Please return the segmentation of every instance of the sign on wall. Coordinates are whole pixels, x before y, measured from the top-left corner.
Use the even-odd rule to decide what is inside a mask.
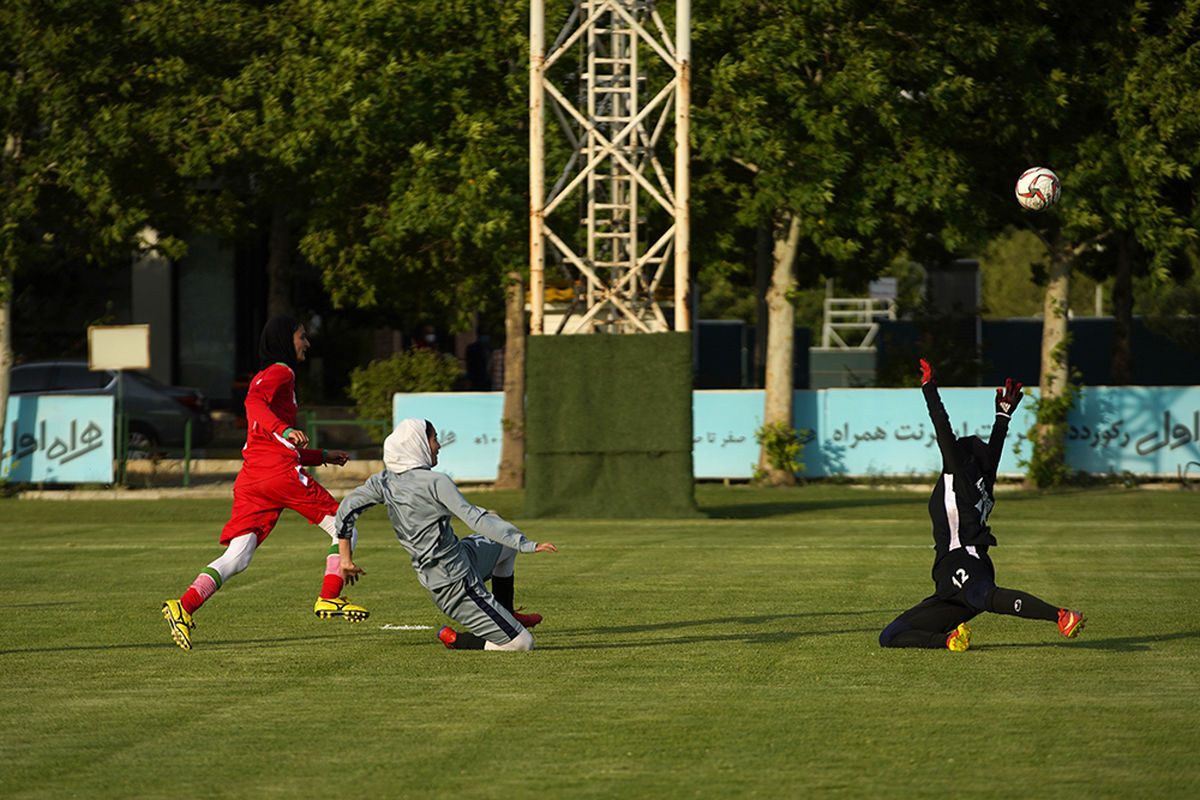
[[[794,426],[803,432],[805,476],[819,477],[842,475],[928,476],[941,470],[941,457],[921,391],[912,389],[831,389],[794,392]],[[1098,474],[1165,476],[1200,472],[1200,387],[1085,387],[1068,420],[1067,460],[1072,469]],[[503,394],[497,393],[397,394],[394,399],[394,420],[410,416],[429,418],[439,430],[444,447],[438,468],[461,480],[494,481],[498,471]],[[760,451],[753,432],[762,425],[764,396],[762,390],[701,390],[693,393],[693,469],[696,479],[751,478]],[[993,388],[944,388],[939,391],[957,435],[989,438],[995,417]],[[1023,400],[1011,422],[999,471],[1003,475],[1021,475],[1032,448],[1026,436],[1033,424],[1036,389]]]
[[[0,459],[0,476],[9,481],[37,483],[111,483],[113,479],[114,437],[114,399],[106,396],[11,396],[8,401],[3,455]]]
[[[393,401],[393,425],[408,417],[423,418],[433,423],[438,433],[442,449],[439,455],[438,470],[446,473],[456,480],[492,481],[497,477],[501,446],[503,398],[503,392],[463,392],[459,393],[430,393],[396,394]]]

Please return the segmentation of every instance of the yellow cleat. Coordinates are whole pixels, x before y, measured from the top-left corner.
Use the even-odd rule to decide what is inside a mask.
[[[969,650],[971,630],[963,623],[947,636],[946,646],[949,650],[959,652]]]
[[[370,613],[366,608],[352,604],[346,597],[338,597],[334,598],[318,598],[314,606],[314,613],[319,617],[324,619],[340,617],[352,622],[358,622],[366,620]]]
[[[179,600],[167,600],[162,607],[162,613],[170,626],[173,639],[178,646],[185,650],[191,650],[190,633],[195,627],[191,614],[183,608]]]

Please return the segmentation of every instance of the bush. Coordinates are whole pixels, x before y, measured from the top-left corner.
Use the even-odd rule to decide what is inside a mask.
[[[360,420],[384,420],[388,422],[387,430],[390,431],[393,406],[393,395],[398,392],[405,393],[450,391],[462,373],[459,363],[454,356],[425,349],[415,349],[397,353],[386,359],[372,361],[366,366],[351,370],[348,394],[356,402],[355,413]]]
[[[811,432],[807,430],[798,431],[781,423],[767,423],[755,431],[756,441],[764,448],[766,459],[772,468],[793,474],[803,471],[806,465],[801,460],[804,448],[804,442],[808,440]],[[765,475],[765,471],[755,468],[755,483],[761,482]]]

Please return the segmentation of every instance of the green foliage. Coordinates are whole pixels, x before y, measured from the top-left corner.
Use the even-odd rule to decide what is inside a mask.
[[[1174,282],[1161,283],[1150,279],[1142,279],[1137,291],[1137,309],[1142,315],[1149,329],[1167,337],[1180,347],[1194,353],[1200,353],[1200,270],[1189,264],[1190,274]],[[1200,261],[1194,257],[1190,260]]]
[[[701,265],[697,271],[697,300],[700,319],[738,319],[757,325],[758,301],[752,275],[747,276],[737,263],[725,260],[718,260]]]
[[[771,467],[777,470],[794,474],[804,471],[805,465],[801,460],[804,447],[803,438],[811,432],[806,430],[798,431],[782,423],[773,422],[765,424],[754,432],[756,441],[763,449],[767,460]],[[755,480],[761,479],[762,475],[756,470]]]
[[[356,415],[362,420],[392,420],[394,393],[443,392],[452,389],[461,374],[460,364],[454,356],[423,348],[414,348],[393,355],[389,358],[371,361],[367,366],[353,369],[348,394],[356,403]]]
[[[191,58],[206,52],[215,64],[225,52],[212,26],[197,25],[183,4],[175,4],[169,29],[181,36],[166,52],[139,32],[136,10],[116,0],[96,0],[81,14],[78,5],[64,0],[41,2],[16,1],[5,5],[5,24],[0,27],[0,55],[5,65],[0,78],[0,146],[0,280],[7,282],[15,271],[49,263],[75,262],[77,269],[109,264],[117,254],[125,257],[140,246],[177,258],[184,250],[177,224],[193,212],[194,181],[180,181],[173,159],[179,154],[156,146],[179,122],[169,110],[181,85],[212,89],[203,69],[193,72]],[[161,232],[152,243],[140,234],[149,225]],[[223,5],[213,2],[209,21],[215,21]]]
[[[1026,470],[1028,480],[1041,489],[1060,487],[1079,483],[1084,477],[1069,468],[1066,458],[1068,415],[1077,402],[1081,388],[1077,377],[1069,382],[1060,396],[1049,399],[1039,396],[1035,402],[1035,423],[1027,433],[1027,440],[1032,443],[1031,454],[1027,460],[1020,456],[1022,443],[1016,445],[1020,466]]]
[[[899,248],[912,241],[913,217],[929,207],[946,208],[959,204],[967,192],[955,174],[955,155],[930,146],[919,118],[920,105],[906,101],[896,87],[938,79],[939,70],[916,58],[898,31],[915,19],[903,19],[903,12],[863,16],[861,7],[836,3],[817,6],[738,5],[721,13],[698,14],[694,36],[699,59],[715,65],[709,74],[697,74],[695,122],[698,156],[710,166],[697,181],[702,191],[723,193],[731,199],[735,221],[748,227],[767,226],[769,231],[791,215],[800,220],[802,259],[819,271],[857,277],[874,276]],[[741,174],[720,167],[730,163],[743,165]]]
[[[527,50],[523,9],[519,4],[464,2],[449,5],[363,1],[348,21],[343,2],[310,3],[322,12],[311,20],[299,13],[292,22],[304,35],[287,40],[304,59],[304,71],[296,71],[309,103],[321,109],[323,147],[312,149],[314,160],[298,164],[287,174],[304,179],[311,202],[298,239],[300,253],[323,271],[326,288],[336,306],[380,309],[408,322],[419,316],[437,316],[454,326],[465,325],[473,312],[502,300],[502,275],[525,264],[527,157],[525,78],[518,66]],[[291,98],[293,80],[268,83],[269,96]],[[275,69],[268,52],[261,63],[266,72]],[[324,157],[326,149],[339,155],[335,160]]]
[[[700,161],[694,195],[705,197],[703,213],[724,214],[715,234],[698,225],[693,250],[704,251],[706,235],[732,243],[728,220],[746,227],[778,225],[785,214],[797,215],[803,227],[798,284],[817,285],[822,274],[851,284],[865,274],[874,275],[898,251],[926,264],[960,251],[973,252],[1011,228],[1025,231],[1017,249],[988,256],[1013,260],[1014,269],[984,273],[985,312],[1000,316],[1040,314],[1039,270],[1030,271],[1050,242],[1086,258],[1088,274],[1101,281],[1115,271],[1114,231],[1133,231],[1146,248],[1138,270],[1161,276],[1196,241],[1200,206],[1195,200],[1200,134],[1200,87],[1184,74],[1196,74],[1198,0],[1165,5],[1102,0],[1082,20],[1035,3],[1008,7],[1001,20],[984,4],[956,2],[933,9],[923,4],[886,4],[873,11],[849,2],[786,5],[713,2],[708,13],[698,13],[694,36],[698,63],[714,63],[711,75],[696,74],[694,120]],[[1067,187],[1061,204],[1045,214],[1023,213],[1012,199],[1012,180],[1033,163],[1055,166]],[[1072,288],[1072,308],[1092,309],[1094,283],[1080,279]]]
[[[527,7],[493,0],[398,3],[381,0],[89,2],[10,0],[0,32],[0,145],[0,295],[15,270],[55,264],[107,264],[138,246],[145,226],[160,231],[156,249],[177,258],[193,231],[252,236],[267,210],[285,205],[298,258],[318,268],[335,305],[370,309],[406,324],[420,311],[458,323],[499,298],[500,275],[526,263]],[[789,4],[705,0],[694,12],[692,249],[698,263],[740,264],[744,269],[716,269],[712,305],[728,314],[749,315],[754,304],[732,290],[753,285],[752,252],[792,215],[802,224],[798,286],[819,286],[824,275],[851,285],[882,272],[899,251],[924,262],[986,242],[1013,225],[1090,254],[1102,279],[1115,248],[1096,250],[1117,232],[1134,234],[1141,247],[1140,271],[1163,281],[1197,242],[1196,170],[1200,167],[1200,86],[1196,83],[1199,0],[1162,4],[1097,0],[1084,15],[1062,13],[1043,2],[1011,5],[999,16],[990,5],[963,1],[864,5],[847,1]],[[1055,166],[1067,186],[1061,205],[1044,214],[1022,213],[1010,195],[1014,176],[1035,162]],[[565,6],[547,15],[551,32]]]
[[[1034,233],[1024,228],[1009,228],[988,242],[979,253],[981,288],[982,314],[987,318],[1035,317],[1042,313],[1049,254],[1045,242]],[[1090,315],[1094,308],[1098,280],[1087,273],[1074,272],[1070,285],[1070,308],[1083,315]]]
[[[6,144],[0,177],[0,277],[37,259],[61,259],[65,252],[129,254],[146,225],[158,230],[157,250],[173,258],[184,253],[183,238],[196,231],[251,237],[273,209],[283,209],[299,254],[321,271],[334,305],[384,310],[408,326],[421,313],[460,323],[487,301],[499,304],[499,273],[523,264],[525,202],[524,61],[526,21],[523,7],[477,0],[449,4],[316,0],[264,4],[229,0],[156,4],[96,0],[82,15],[75,3],[15,1],[6,5],[0,47],[6,66],[0,77],[0,144]],[[289,252],[277,254],[284,265],[298,259]]]

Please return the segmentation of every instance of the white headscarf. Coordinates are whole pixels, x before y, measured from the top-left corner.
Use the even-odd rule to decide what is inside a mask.
[[[427,434],[427,421],[419,418],[407,418],[400,421],[390,435],[383,442],[383,461],[386,468],[392,472],[399,473],[418,468],[432,468],[433,457]]]

